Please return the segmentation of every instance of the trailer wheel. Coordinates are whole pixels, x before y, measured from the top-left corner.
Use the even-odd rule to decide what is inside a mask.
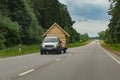
[[[66,53],[66,49],[64,49],[63,52]]]

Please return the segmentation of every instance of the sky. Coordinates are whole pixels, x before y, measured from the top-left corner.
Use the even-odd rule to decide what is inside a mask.
[[[73,21],[76,21],[76,23],[72,26],[75,30],[76,28],[76,31],[82,34],[87,33],[88,33],[90,37],[94,37],[98,36],[98,33],[107,29],[108,27],[110,16],[108,16],[107,11],[108,13],[109,5],[110,5],[109,0],[59,0],[59,2],[60,2],[67,5],[68,10]]]

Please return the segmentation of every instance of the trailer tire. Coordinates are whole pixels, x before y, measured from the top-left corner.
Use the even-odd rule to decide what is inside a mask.
[[[65,50],[64,48],[63,53],[66,53],[66,49]]]

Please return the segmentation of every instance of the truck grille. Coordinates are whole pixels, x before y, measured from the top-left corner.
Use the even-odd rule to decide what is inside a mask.
[[[52,45],[45,45],[45,47],[55,47]]]

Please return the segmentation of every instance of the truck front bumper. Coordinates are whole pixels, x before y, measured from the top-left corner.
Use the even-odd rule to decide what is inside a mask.
[[[59,48],[41,48],[41,51],[46,52],[55,52],[59,51]]]

